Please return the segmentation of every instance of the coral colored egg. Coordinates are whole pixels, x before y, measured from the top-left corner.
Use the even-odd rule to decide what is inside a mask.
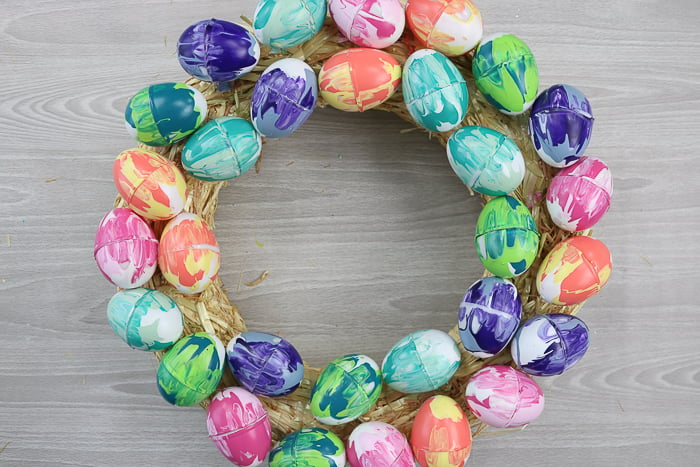
[[[233,387],[221,390],[214,395],[207,410],[206,420],[209,437],[214,443],[219,451],[230,461],[241,467],[253,467],[263,464],[271,448],[272,434],[268,413],[258,398],[243,388]]]
[[[459,307],[458,319],[460,336],[463,345],[467,351],[479,358],[488,358],[500,353],[508,344],[519,326],[522,312],[522,303],[516,286],[506,279],[498,277],[487,277],[477,281],[469,287]]]
[[[465,414],[457,402],[449,397],[442,395],[437,395],[431,397],[424,402],[419,409],[414,420],[411,433],[411,444],[416,460],[421,467],[460,467],[464,466],[470,455],[472,444],[472,437],[468,420]]]
[[[511,367],[500,365],[486,366],[477,372],[470,378],[466,390],[466,401],[472,413],[482,422],[495,428],[511,428],[526,425],[537,419],[544,409],[544,395],[538,384],[527,375]]]
[[[518,329],[511,345],[511,354],[514,362],[526,373],[536,376],[552,376],[561,374],[580,360],[588,349],[589,341],[589,330],[583,321],[575,316],[564,314],[545,314],[535,316],[527,321]]]
[[[117,190],[123,199],[134,212],[149,220],[166,220],[175,216],[183,210],[187,197],[186,182],[184,176],[173,162],[156,153],[141,149],[130,149],[119,154],[113,165],[113,177]]]
[[[104,216],[97,229],[94,246],[94,257],[98,267],[104,276],[113,284],[120,288],[129,289],[139,287],[149,281],[155,271],[157,260],[158,242],[149,224],[129,209],[123,208],[117,208],[112,210]]]
[[[327,11],[327,5],[326,0],[260,0],[254,14],[253,23],[256,37],[264,44],[272,47],[273,52],[283,51],[290,47],[299,45],[307,41],[316,35],[323,25]]]
[[[406,8],[407,22],[409,27],[420,43],[424,46],[438,51],[448,56],[457,56],[465,54],[474,48],[481,41],[483,34],[483,23],[481,14],[477,7],[470,0],[410,0]]]
[[[397,89],[401,81],[401,67],[396,59],[387,53],[380,50],[365,48],[351,48],[337,53],[325,62],[319,74],[319,79],[321,95],[328,104],[340,110],[356,112],[368,110],[379,105],[391,97]]]
[[[537,289],[541,297],[547,302],[558,305],[574,305],[582,302],[599,292],[608,281],[612,268],[612,262],[611,255],[607,247],[602,241],[586,236],[574,236],[559,243],[549,252],[542,262],[538,271],[536,282]]]
[[[182,213],[167,223],[162,233],[158,257],[158,264],[164,278],[182,293],[189,294],[199,293],[206,289],[217,276],[220,265],[220,253],[217,240],[213,232],[202,218],[193,213]]]
[[[452,377],[459,367],[461,356],[457,344],[447,333],[437,330],[428,329],[415,332],[401,339],[392,348],[384,358],[382,366],[382,372],[384,380],[392,389],[405,393],[419,393],[435,390],[447,383]]]
[[[410,445],[404,435],[394,426],[378,421],[372,421],[359,424],[351,433],[347,442],[347,459],[351,467],[415,467],[414,459]]]
[[[417,123],[430,131],[437,132],[444,132],[452,130],[462,122],[466,115],[468,107],[468,89],[464,78],[459,70],[445,55],[430,49],[421,49],[410,55],[404,65],[402,77],[402,87],[404,100],[407,109]]]
[[[328,8],[331,16],[342,34],[353,43],[361,47],[367,47],[381,49],[389,46],[396,42],[403,32],[405,25],[405,11],[399,0],[328,0]]]
[[[609,209],[613,190],[613,180],[608,166],[602,160],[592,157],[582,157],[577,163],[558,172],[551,180],[546,197],[548,211],[553,222],[562,229],[573,232],[589,229],[595,225]]]
[[[275,448],[270,452],[269,461],[269,467],[300,467],[304,466],[315,467],[343,467],[346,463],[346,456],[344,444],[334,433],[322,428],[305,428],[290,434],[283,438]]]

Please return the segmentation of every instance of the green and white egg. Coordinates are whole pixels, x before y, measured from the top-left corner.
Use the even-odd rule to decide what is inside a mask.
[[[269,457],[269,467],[344,467],[346,463],[346,456],[344,444],[336,435],[323,428],[305,428],[290,434],[283,438],[275,448],[271,450]]]

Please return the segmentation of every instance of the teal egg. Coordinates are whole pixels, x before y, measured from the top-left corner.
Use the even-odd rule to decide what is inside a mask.
[[[221,117],[210,121],[202,127],[188,139],[183,148],[181,159],[183,167],[188,173],[196,178],[207,181],[224,181],[237,178],[255,165],[260,155],[262,146],[261,138],[253,126],[248,120],[236,117]]]
[[[327,365],[319,376],[312,390],[310,401],[311,412],[317,420],[328,425],[338,425],[347,423],[358,418],[367,412],[376,402],[381,392],[382,380],[379,368],[375,361],[365,355],[351,354],[337,359]]]
[[[137,288],[120,291],[116,293],[109,302],[107,312],[109,323],[116,334],[132,348],[149,351],[158,351],[167,349],[171,346],[181,337],[183,330],[183,319],[182,314],[176,303],[169,297],[161,292],[144,288]]]
[[[464,78],[455,65],[444,55],[434,50],[428,49],[422,49],[411,54],[404,65],[402,78],[403,96],[407,109],[413,118],[418,124],[432,132],[445,132],[453,129],[459,125],[465,117],[468,109],[468,89]]]
[[[487,270],[496,276],[504,278],[512,278],[525,272],[531,265],[538,253],[540,236],[533,217],[528,209],[522,202],[511,196],[502,196],[493,199],[486,204],[482,210],[477,221],[475,240],[478,256]]]
[[[205,332],[200,332],[183,337],[169,350],[164,354],[157,371],[157,383],[159,391],[166,401],[176,406],[192,406],[200,403],[215,391],[222,377],[225,358],[225,350],[223,345],[217,337]]]
[[[522,183],[526,171],[524,159],[518,146],[507,136],[489,128],[476,126],[469,126],[461,128],[453,133],[447,142],[447,154],[450,165],[465,185],[480,193],[491,196],[501,196],[512,192]]]
[[[336,435],[323,428],[305,428],[290,434],[283,438],[275,448],[271,450],[269,457],[269,467],[343,467],[347,464],[344,444]]]
[[[326,17],[327,7],[327,0],[260,0],[254,14],[253,23],[254,32],[260,42],[271,47],[275,52],[304,43],[317,34],[323,25]]]
[[[447,333],[437,330],[428,329],[415,332],[406,336],[393,346],[384,359],[382,366],[382,372],[384,380],[392,389],[405,393],[419,393],[435,390],[447,383],[458,369],[461,359],[460,351],[456,343]]]

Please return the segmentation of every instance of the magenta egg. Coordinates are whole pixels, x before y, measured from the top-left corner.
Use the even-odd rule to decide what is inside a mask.
[[[410,444],[404,435],[395,427],[386,423],[377,421],[361,423],[353,430],[348,439],[347,459],[352,467],[363,467],[367,466],[380,467],[414,467],[415,463]]]
[[[399,39],[404,30],[406,18],[404,8],[399,0],[328,0],[328,8],[331,16],[341,32],[345,37],[358,46],[382,49],[391,45]]]

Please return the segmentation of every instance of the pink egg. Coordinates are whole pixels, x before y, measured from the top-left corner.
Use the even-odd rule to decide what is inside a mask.
[[[348,439],[347,459],[352,467],[414,467],[414,459],[411,448],[405,436],[397,429],[391,425],[377,421],[361,423],[353,430]]]
[[[251,467],[260,465],[264,462],[271,447],[272,431],[267,411],[257,397],[243,388],[237,387],[232,387],[221,390],[215,394],[207,411],[207,427],[210,439],[214,442],[218,449],[227,459],[241,467]]]
[[[610,207],[613,185],[612,177],[608,167],[602,160],[592,157],[582,157],[579,161],[569,167],[563,169],[553,177],[547,192],[547,208],[554,223],[561,228],[570,232],[585,230],[590,228],[597,223]]]
[[[488,425],[498,428],[506,428],[523,426],[532,422],[540,415],[544,407],[544,398],[542,390],[534,380],[525,374],[511,367],[499,365],[485,367],[473,375],[470,379],[466,389],[466,401],[470,409],[479,420]]]
[[[352,42],[362,47],[379,48],[385,48],[397,41],[403,32],[405,25],[405,11],[399,0],[329,0],[328,7],[332,17],[342,34]]]
[[[118,287],[128,289],[140,287],[150,280],[155,271],[157,263],[158,242],[149,224],[128,208],[117,208],[106,214],[97,229],[94,247],[94,257],[98,267],[105,277],[112,283]]]

